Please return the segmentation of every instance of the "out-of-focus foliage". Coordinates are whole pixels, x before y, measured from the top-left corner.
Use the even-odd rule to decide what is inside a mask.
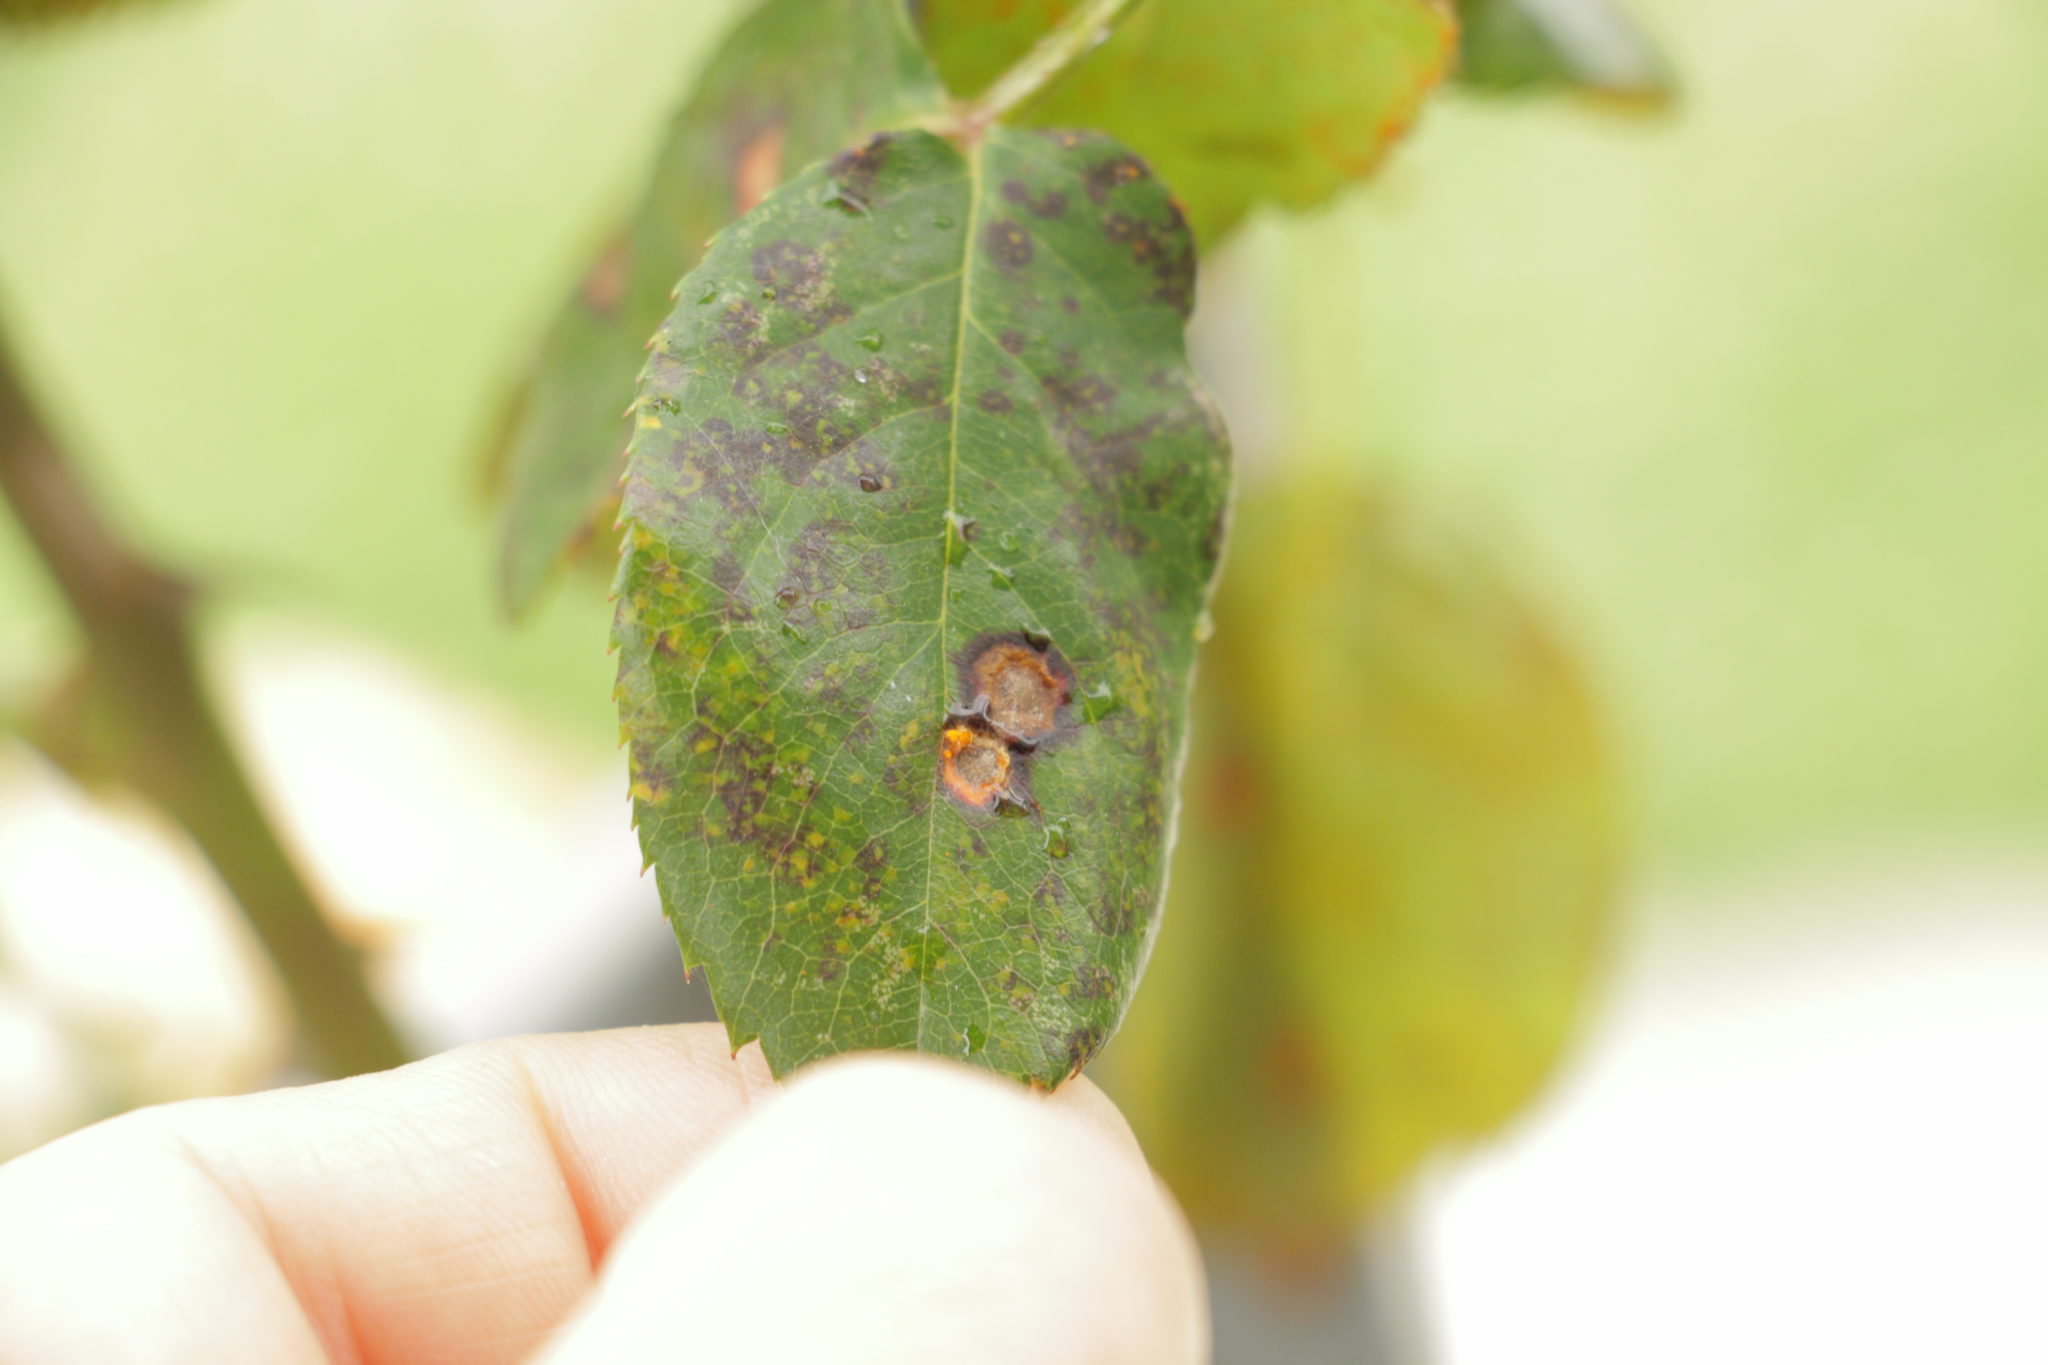
[[[1582,672],[1543,621],[1477,556],[1403,502],[1363,493],[1354,481],[1319,477],[1246,491],[1197,691],[1196,739],[1167,915],[1148,981],[1106,1062],[1109,1082],[1156,1165],[1200,1227],[1297,1252],[1327,1250],[1407,1177],[1432,1147],[1490,1132],[1515,1112],[1545,1078],[1574,1026],[1613,901],[1617,855],[1614,783]]]
[[[0,288],[39,393],[121,528],[157,560],[197,578],[219,601],[286,609],[394,642],[430,668],[489,686],[607,752],[614,738],[602,595],[564,595],[512,632],[493,603],[494,526],[475,490],[474,454],[514,373],[603,228],[632,200],[683,84],[735,6],[723,1],[351,0],[343,5],[207,0],[121,7],[99,20],[0,36]],[[70,650],[70,625],[4,515],[0,522],[0,685],[20,695],[56,679]]]
[[[1199,239],[1207,247],[1263,201],[1304,209],[1372,171],[1406,128],[1450,61],[1455,24],[1441,0],[1329,0],[1273,5],[1235,0],[1153,0],[1137,9],[1105,43],[1025,108],[1024,121],[1043,126],[1087,127],[1109,132],[1144,156],[1182,202]],[[919,18],[933,58],[956,93],[970,94],[983,88],[1074,7],[1068,0],[922,0]]]
[[[507,481],[498,588],[509,610],[523,613],[563,560],[610,519],[629,429],[625,413],[648,340],[670,306],[673,288],[716,232],[793,173],[873,130],[940,106],[944,93],[911,32],[900,0],[769,0],[737,27],[712,59],[673,122],[643,198],[629,225],[562,307],[508,420],[500,452]]]
[[[1332,450],[1482,518],[1547,585],[1613,706],[1617,755],[1639,778],[1645,841],[1666,869],[1729,871],[1861,842],[2037,841],[2048,811],[2048,541],[2038,527],[2048,496],[2048,409],[2037,382],[2048,326],[2048,89],[2038,76],[2048,11],[2022,0],[1761,6],[1634,0],[1682,71],[1684,97],[1655,124],[1606,118],[1568,101],[1439,100],[1389,180],[1318,219],[1263,221],[1241,245],[1246,290],[1281,302],[1260,332],[1256,363],[1285,396],[1268,406],[1276,448]]]
[[[2048,88],[2037,71],[2048,22],[2039,0],[1629,0],[1683,75],[1685,98],[1657,125],[1589,116],[1577,101],[1440,99],[1384,180],[1327,213],[1253,225],[1235,264],[1260,305],[1241,366],[1281,396],[1257,407],[1279,447],[1358,450],[1444,501],[1473,509],[1541,575],[1603,683],[1659,855],[1745,867],[1829,840],[2036,830],[2048,809],[2048,546],[2035,523],[2048,495],[2048,411],[2036,394],[2048,299]],[[712,0],[351,0],[344,5],[208,0],[122,9],[97,22],[0,37],[0,282],[47,393],[124,524],[159,558],[360,629],[509,696],[606,753],[614,739],[600,594],[558,593],[521,632],[503,630],[492,608],[494,523],[473,495],[473,458],[507,383],[602,233],[633,200],[686,79],[735,8]],[[49,679],[62,661],[68,628],[0,518],[0,686]]]
[[[1669,97],[1671,78],[1663,61],[1631,20],[1606,0],[1459,0],[1459,82],[1471,87],[1503,91],[1574,89],[1631,103],[1658,103]]]

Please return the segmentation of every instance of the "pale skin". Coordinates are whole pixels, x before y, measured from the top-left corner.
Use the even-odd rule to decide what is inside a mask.
[[[1045,1098],[949,1063],[896,1056],[842,1059],[776,1086],[753,1048],[733,1059],[718,1026],[693,1025],[496,1041],[354,1081],[137,1111],[0,1165],[0,1365],[190,1361],[218,1365],[661,1362],[1195,1362],[1206,1358],[1206,1306],[1193,1242],[1110,1101],[1083,1079]]]

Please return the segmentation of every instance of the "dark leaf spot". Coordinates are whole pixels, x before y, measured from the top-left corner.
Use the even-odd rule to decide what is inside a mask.
[[[1035,197],[1021,180],[1012,179],[1003,183],[1002,192],[1005,199],[1042,219],[1057,218],[1065,214],[1069,206],[1068,198],[1059,191],[1049,190]]]
[[[989,223],[983,235],[985,249],[998,266],[1006,270],[1017,270],[1031,263],[1035,252],[1034,244],[1029,234],[1013,219],[999,218]]]

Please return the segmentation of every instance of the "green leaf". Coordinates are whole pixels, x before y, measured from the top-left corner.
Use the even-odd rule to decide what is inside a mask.
[[[1262,202],[1304,209],[1372,171],[1446,70],[1454,37],[1454,20],[1438,0],[1319,0],[1275,6],[1244,0],[1151,0],[1126,19],[1109,40],[1024,109],[1018,122],[1097,127],[1132,145],[1173,189],[1201,241],[1208,246]],[[982,89],[1073,8],[1074,0],[923,0],[919,17],[928,47],[953,90],[964,93]]]
[[[526,387],[509,415],[500,453],[507,481],[499,570],[500,596],[515,614],[528,607],[569,556],[608,518],[630,429],[623,417],[648,339],[671,305],[675,283],[698,258],[706,241],[795,170],[858,142],[870,132],[942,105],[944,92],[909,27],[900,0],[768,0],[729,35],[676,117],[644,198],[625,233],[565,303],[542,346]]]
[[[1166,934],[1129,1023],[1105,1062],[1108,1081],[1156,1165],[1200,1228],[1233,1232],[1299,1256],[1342,1244],[1435,1146],[1491,1131],[1518,1109],[1549,1073],[1572,1032],[1614,901],[1617,843],[1610,769],[1582,674],[1542,620],[1477,557],[1409,508],[1324,477],[1243,497],[1196,705],[1198,720]]]
[[[1192,242],[1166,190],[1128,153],[1099,135],[996,129],[965,153],[929,132],[888,133],[797,178],[716,239],[657,338],[643,380],[625,490],[616,641],[638,829],[688,964],[707,964],[712,993],[736,1046],[757,1036],[776,1072],[849,1048],[922,1048],[1052,1086],[1086,1063],[1118,1023],[1147,951],[1161,893],[1196,629],[1218,552],[1227,481],[1226,438],[1183,357],[1194,275]]]
[[[1671,94],[1670,76],[1665,64],[1635,24],[1605,0],[1459,0],[1460,36],[1458,79],[1462,84],[1488,90],[1574,89],[1631,103],[1662,104]]]

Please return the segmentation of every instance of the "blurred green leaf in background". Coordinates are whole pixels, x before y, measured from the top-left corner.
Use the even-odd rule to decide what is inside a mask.
[[[1101,47],[1024,109],[1025,120],[1038,126],[1100,129],[1127,143],[1172,187],[1206,250],[1260,203],[1309,208],[1372,172],[1450,65],[1455,23],[1438,0],[1329,0],[1281,5],[1246,4],[1241,0],[1155,0],[1137,9]],[[978,92],[1075,6],[1071,0],[922,0],[919,21],[936,63],[956,94]]]
[[[1368,492],[1356,477],[1321,475],[1246,488],[1198,690],[1196,743],[1167,920],[1146,985],[1107,1060],[1107,1082],[1198,1229],[1292,1265],[1343,1260],[1356,1227],[1378,1212],[1434,1148],[1492,1133],[1538,1090],[1570,1038],[1616,906],[1620,852],[1617,794],[1593,699],[1567,649],[1481,554],[1401,498]]]
[[[501,447],[504,511],[498,585],[510,612],[525,612],[565,559],[592,538],[609,551],[629,424],[626,413],[648,341],[669,310],[677,284],[713,235],[798,170],[873,131],[939,107],[945,95],[908,26],[901,0],[772,0],[747,15],[722,44],[676,115],[642,197],[621,237],[607,248],[560,310],[509,415]]]
[[[0,289],[38,389],[119,521],[155,557],[252,603],[366,630],[416,653],[432,668],[490,686],[594,746],[611,742],[605,607],[596,595],[557,603],[515,634],[493,606],[493,540],[472,461],[506,388],[570,283],[623,212],[682,82],[731,6],[614,0],[564,7],[549,0],[279,4],[266,0],[203,0],[112,12],[99,21],[0,34]],[[60,662],[69,627],[20,553],[13,526],[0,530],[0,682],[46,680]]]
[[[1440,100],[1382,182],[1317,221],[1261,223],[1245,246],[1243,289],[1280,302],[1252,360],[1280,391],[1265,449],[1327,451],[1485,520],[1502,554],[1551,593],[1615,711],[1617,754],[1637,780],[1646,849],[1664,875],[1722,874],[1859,846],[2037,844],[2048,805],[2048,719],[2037,681],[2048,674],[2048,543],[2037,527],[2048,496],[2048,401],[2036,377],[2048,340],[2048,92],[2032,73],[2048,43],[2048,13],[2017,0],[1782,7],[1647,0],[1632,6],[1681,67],[1685,98],[1665,120],[1601,119],[1570,103]]]
[[[1609,100],[1655,105],[1669,98],[1671,78],[1663,60],[1633,21],[1606,0],[1460,0],[1458,80],[1469,87],[1502,92],[1573,90]]]

